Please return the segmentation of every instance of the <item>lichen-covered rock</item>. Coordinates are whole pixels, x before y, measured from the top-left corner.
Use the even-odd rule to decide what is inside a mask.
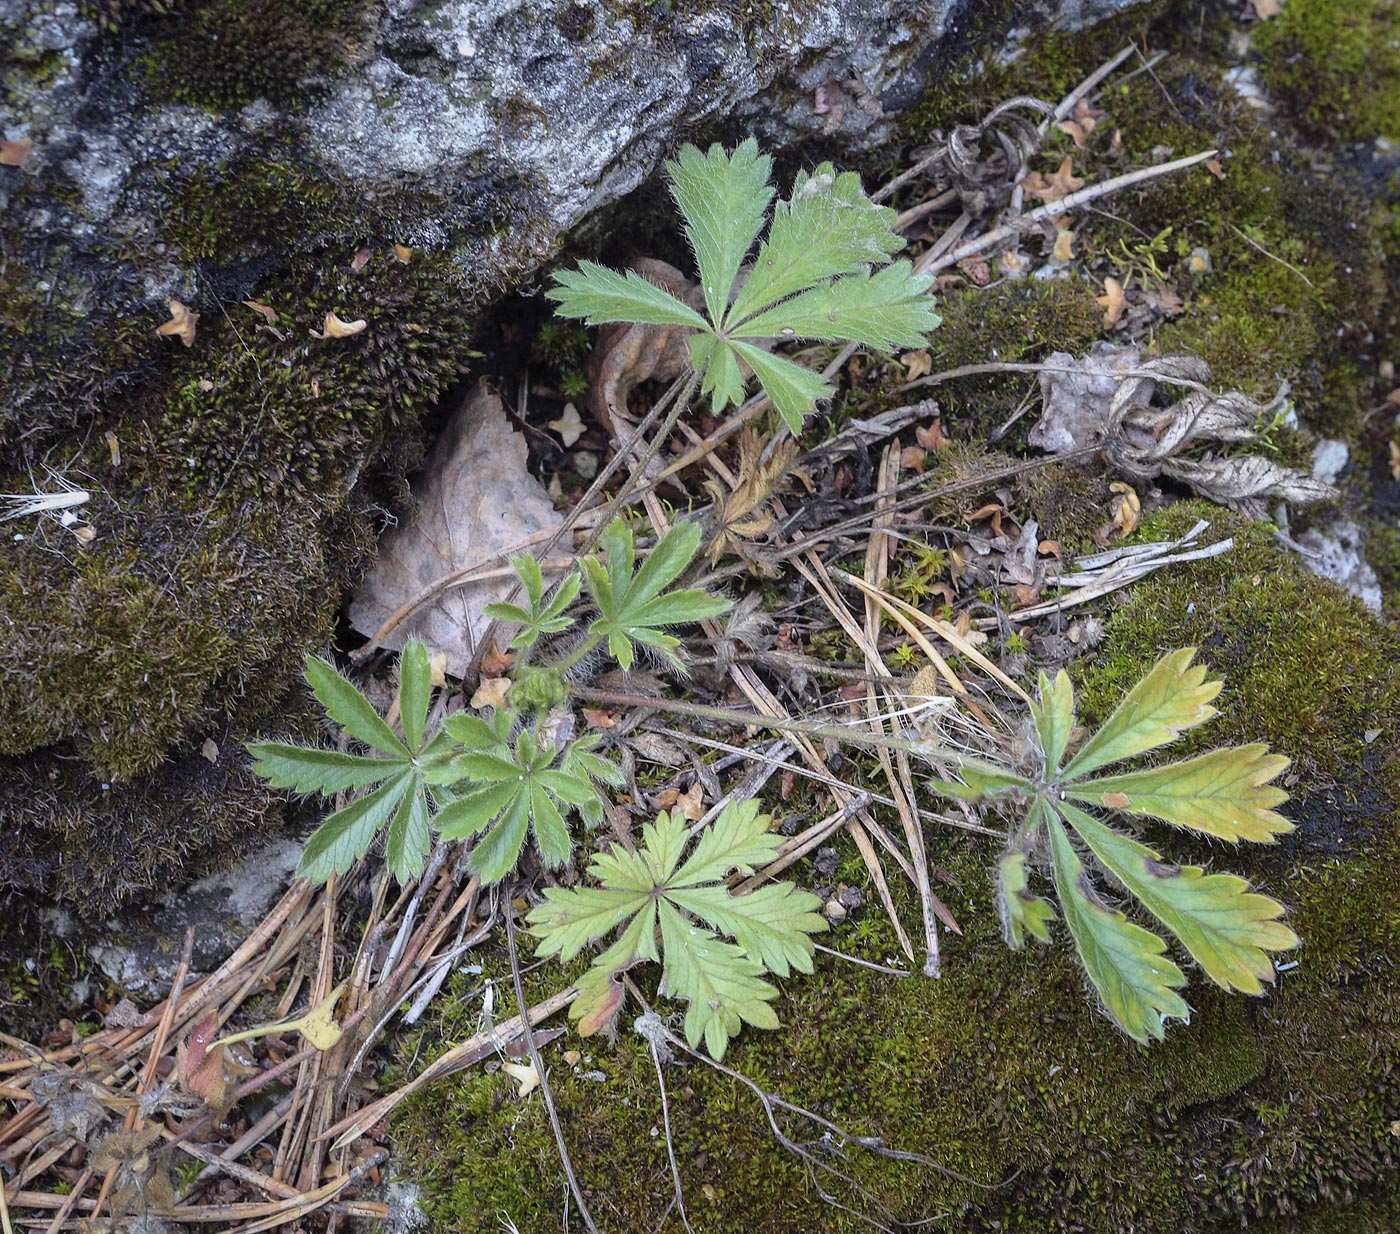
[[[603,0],[494,0],[425,5],[404,0],[198,0],[172,7],[143,0],[0,0],[0,493],[84,489],[77,524],[37,515],[5,525],[0,566],[0,888],[61,895],[97,912],[180,871],[193,874],[278,821],[276,799],[230,765],[213,792],[197,750],[211,736],[228,752],[278,705],[297,674],[301,653],[330,639],[340,598],[371,560],[375,536],[423,449],[418,424],[442,390],[468,370],[471,328],[482,308],[557,250],[565,233],[648,180],[679,140],[697,131],[756,131],[770,148],[810,136],[850,153],[889,138],[892,114],[925,82],[940,39],[957,25],[949,2],[629,5]],[[1037,21],[1079,23],[1125,2],[1043,4]],[[326,313],[368,323],[355,337],[319,338]]]

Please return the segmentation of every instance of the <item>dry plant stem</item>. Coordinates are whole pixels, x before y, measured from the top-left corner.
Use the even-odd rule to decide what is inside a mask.
[[[433,1081],[471,1066],[494,1053],[501,1043],[508,1043],[521,1035],[524,1018],[517,1016],[475,1035],[444,1053],[415,1078],[393,1092],[341,1120],[321,1134],[322,1139],[338,1136],[334,1146],[338,1149],[348,1146],[415,1092]],[[577,997],[577,990],[570,987],[549,997],[529,1010],[529,1022],[534,1027],[569,1006]]]
[[[969,257],[977,255],[1043,222],[1073,210],[1089,202],[1135,184],[1193,166],[1216,156],[1219,150],[1211,149],[1193,155],[1118,176],[1067,195],[1061,199],[1047,204],[976,238],[927,264],[921,259],[915,266],[916,272],[922,274],[936,273]]]
[[[523,983],[517,950],[513,905],[505,904],[504,914],[512,979],[521,1025],[521,1029],[538,1082],[554,1136],[559,1157],[571,1192],[587,1227],[592,1234],[598,1234],[598,1228],[590,1212],[574,1171],[542,1058],[533,1031],[524,994]]]
[[[1090,94],[1125,61],[1135,53],[1136,47],[1130,43],[1097,68],[1070,91],[1055,108],[1053,115],[1042,120],[1039,126],[1039,131],[1042,136],[1046,134],[1052,122],[1063,120],[1073,112],[1079,100],[1085,98]]]

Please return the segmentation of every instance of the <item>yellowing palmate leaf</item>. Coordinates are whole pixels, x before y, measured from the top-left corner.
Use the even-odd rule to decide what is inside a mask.
[[[1294,825],[1272,808],[1287,800],[1287,792],[1269,783],[1289,766],[1288,758],[1269,754],[1267,745],[1257,744],[1217,750],[1191,759],[1154,768],[1064,785],[1063,794],[1077,801],[1106,805],[1132,815],[1148,816],[1234,842],[1242,840],[1270,843],[1279,834],[1290,832]]]
[[[1028,894],[1027,853],[1020,850],[1008,850],[998,859],[997,874],[998,905],[1001,913],[1005,941],[1012,950],[1019,950],[1025,944],[1025,935],[1029,934],[1043,943],[1050,943],[1049,922],[1055,919],[1054,909],[1047,900]]]
[[[1176,867],[1162,864],[1158,853],[1067,803],[1060,803],[1059,812],[1087,844],[1104,867],[1180,940],[1211,980],[1226,989],[1256,995],[1262,993],[1261,981],[1271,981],[1276,973],[1268,953],[1298,946],[1297,934],[1277,919],[1285,908],[1272,898],[1249,891],[1247,881],[1232,874],[1209,874],[1194,866]]]
[[[1219,680],[1206,681],[1206,667],[1190,665],[1197,649],[1185,648],[1166,654],[1132,689],[1106,722],[1088,739],[1062,772],[1064,779],[1074,779],[1106,765],[1155,749],[1174,740],[1181,732],[1204,723],[1217,713],[1210,703],[1218,694],[1222,684]]]
[[[322,1051],[329,1049],[340,1040],[344,1030],[334,1017],[335,1009],[347,983],[342,983],[300,1017],[260,1026],[221,1038],[207,1047],[224,1046],[281,1032],[299,1031],[309,1044]]]
[[[1052,814],[1046,817],[1060,906],[1088,975],[1110,1017],[1133,1039],[1145,1045],[1149,1038],[1163,1038],[1166,1018],[1188,1018],[1190,1008],[1176,991],[1186,983],[1183,973],[1165,954],[1164,940],[1128,920],[1123,913],[1105,907],[1094,890],[1060,820]]]

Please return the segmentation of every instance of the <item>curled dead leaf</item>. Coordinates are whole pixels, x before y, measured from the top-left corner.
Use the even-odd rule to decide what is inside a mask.
[[[532,1063],[519,1063],[507,1062],[502,1064],[502,1071],[513,1079],[518,1084],[517,1095],[521,1098],[525,1098],[540,1085],[540,1076]]]
[[[470,707],[480,710],[490,707],[501,709],[505,707],[507,695],[512,683],[510,678],[483,678],[470,700]]]
[[[322,332],[311,331],[311,336],[319,339],[340,338],[352,337],[361,333],[367,329],[367,321],[360,319],[350,322],[345,322],[333,313],[326,313]]]
[[[565,448],[572,447],[584,433],[584,426],[574,402],[565,403],[560,418],[548,422],[548,427],[558,434]]]
[[[178,300],[171,299],[168,304],[171,319],[157,327],[156,334],[162,337],[178,337],[186,348],[190,347],[194,342],[199,313],[192,310]]]
[[[1112,277],[1105,277],[1104,282],[1105,294],[1095,298],[1097,304],[1104,308],[1104,325],[1111,328],[1118,324],[1126,307],[1125,289],[1119,281]]]
[[[269,325],[276,325],[279,319],[277,312],[269,306],[250,299],[242,301],[243,305],[262,315]]]
[[[1072,156],[1065,156],[1058,169],[1048,177],[1040,172],[1033,172],[1020,182],[1027,195],[1038,197],[1047,202],[1061,200],[1084,186],[1084,181],[1074,176],[1072,169]]]
[[[413,255],[414,249],[408,246],[401,244],[396,244],[393,248],[394,255],[397,260],[402,263],[407,264]]]

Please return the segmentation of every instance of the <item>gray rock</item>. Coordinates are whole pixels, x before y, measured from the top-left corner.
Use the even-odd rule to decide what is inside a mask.
[[[1332,580],[1359,599],[1375,613],[1383,609],[1383,594],[1376,573],[1366,560],[1364,553],[1364,536],[1357,524],[1347,519],[1338,519],[1324,529],[1312,528],[1300,535],[1297,540],[1311,555],[1303,557],[1303,563],[1309,571],[1319,577]]]
[[[301,850],[301,844],[285,838],[257,852],[226,872],[207,877],[169,895],[155,908],[125,911],[110,922],[107,931],[111,941],[93,943],[88,951],[103,973],[118,986],[139,999],[156,1002],[168,993],[179,963],[186,931],[195,928],[191,970],[196,975],[215,970],[264,918],[291,881]]]

